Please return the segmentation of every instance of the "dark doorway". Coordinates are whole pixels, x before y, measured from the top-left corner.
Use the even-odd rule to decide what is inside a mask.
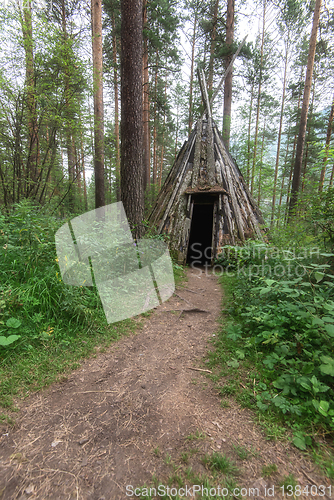
[[[213,203],[207,204],[196,204],[195,202],[194,206],[191,225],[187,259],[187,264],[196,261],[196,263],[204,265],[206,263],[211,264],[212,250],[212,239],[213,217]]]

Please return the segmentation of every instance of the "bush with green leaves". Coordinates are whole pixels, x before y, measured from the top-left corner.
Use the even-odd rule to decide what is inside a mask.
[[[234,321],[227,329],[227,337],[234,341],[238,350],[246,356],[254,353],[263,374],[263,380],[257,386],[256,404],[261,411],[273,410],[285,415],[291,415],[295,423],[301,422],[323,427],[329,432],[334,432],[334,276],[331,271],[331,261],[333,254],[308,251],[296,256],[292,251],[271,252],[270,246],[266,246],[266,260],[260,252],[257,258],[249,257],[246,265],[240,268],[241,259],[236,261],[233,291],[233,299],[229,311]],[[295,444],[302,448],[309,444],[308,438],[303,438],[297,433],[295,437]],[[280,266],[281,271],[280,276],[272,272],[273,267]],[[253,242],[253,249],[259,244]]]
[[[54,239],[54,233],[65,222],[45,213],[30,203],[24,202],[14,207],[13,213],[0,215],[1,222],[0,239],[0,353],[9,349],[23,350],[32,348],[52,338],[69,341],[79,328],[91,321],[99,305],[99,298],[94,288],[68,286],[62,282],[58,265]]]

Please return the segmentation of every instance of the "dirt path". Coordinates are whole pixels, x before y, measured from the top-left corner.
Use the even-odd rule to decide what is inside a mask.
[[[88,360],[64,382],[57,384],[22,403],[16,429],[2,429],[0,436],[0,500],[35,498],[40,499],[121,500],[132,498],[130,485],[135,487],[153,484],[154,476],[164,485],[172,478],[182,486],[181,476],[190,488],[203,473],[210,478],[210,471],[203,463],[204,454],[218,451],[228,455],[238,466],[240,470],[234,482],[248,490],[243,498],[264,498],[264,488],[276,483],[275,498],[280,498],[278,479],[292,472],[300,486],[312,485],[307,476],[319,485],[324,483],[311,466],[293,446],[267,441],[252,419],[252,413],[231,401],[229,408],[222,408],[217,392],[204,373],[190,368],[205,368],[202,359],[208,347],[208,341],[215,333],[221,308],[221,291],[215,277],[188,271],[188,282],[167,302],[158,307],[138,334],[123,339],[95,359]],[[270,480],[261,478],[262,467],[276,463],[277,471]],[[241,460],[236,447],[241,445],[251,451],[248,458]],[[258,486],[261,496],[254,496],[248,489]],[[311,498],[309,494],[299,498]]]

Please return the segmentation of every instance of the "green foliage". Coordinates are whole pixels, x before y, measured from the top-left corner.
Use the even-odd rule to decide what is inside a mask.
[[[242,248],[229,247],[218,260],[228,270],[233,269],[232,300],[228,311],[233,320],[225,329],[225,334],[232,346],[232,351],[227,359],[225,354],[224,363],[234,369],[249,358],[254,360],[261,376],[256,385],[254,402],[259,410],[268,414],[273,412],[286,417],[294,431],[293,443],[302,450],[313,441],[305,430],[305,425],[321,427],[330,432],[334,432],[334,276],[332,272],[332,263],[333,254],[322,252],[318,249],[310,248],[302,250],[290,249],[280,250],[269,245],[253,242]]]
[[[27,393],[30,389],[37,389],[52,382],[58,374],[76,366],[78,360],[94,351],[96,344],[105,345],[128,330],[131,320],[107,326],[97,290],[93,287],[77,287],[64,284],[61,280],[54,243],[54,233],[64,222],[39,210],[28,202],[23,202],[15,207],[10,215],[0,215],[0,384],[1,406],[11,406],[11,397],[15,394]]]
[[[334,191],[333,187],[329,187],[326,191],[322,192],[320,195],[315,197],[311,213],[311,218],[312,222],[317,229],[318,233],[320,233],[326,243],[329,243],[330,249],[334,249]]]

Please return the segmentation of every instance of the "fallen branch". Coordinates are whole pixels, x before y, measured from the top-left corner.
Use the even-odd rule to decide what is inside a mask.
[[[174,295],[175,295],[186,302],[192,306],[194,305],[186,299],[179,295],[175,292],[174,291]]]
[[[189,369],[196,371],[210,373],[212,374],[212,371],[206,369],[202,369],[191,367],[186,367]]]
[[[97,393],[117,393],[117,391],[106,390],[104,391],[98,391],[90,390],[88,391],[83,391],[73,393],[75,394],[80,394]]]
[[[308,480],[316,486],[317,486],[318,489],[318,487],[317,483],[310,477],[306,474],[306,472],[302,470],[302,472]]]
[[[181,311],[181,313],[186,312],[197,312],[210,313],[210,311],[202,309],[195,307],[194,308],[188,309],[176,309],[176,308],[165,310],[161,310],[161,312],[170,312]]]

